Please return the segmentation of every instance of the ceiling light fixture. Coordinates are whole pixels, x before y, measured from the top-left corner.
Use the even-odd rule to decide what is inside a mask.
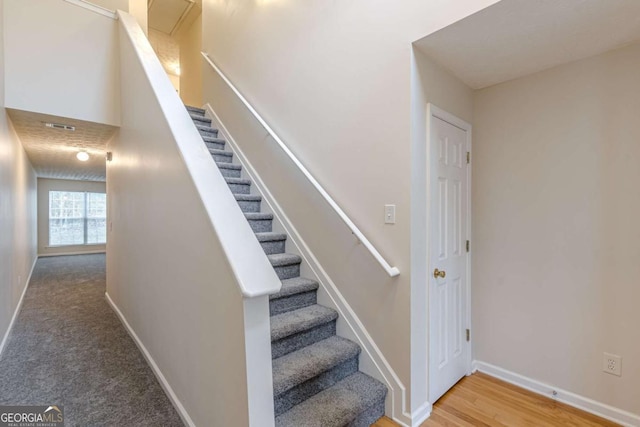
[[[77,159],[84,162],[85,160],[86,162],[89,158],[89,154],[88,153],[84,151],[81,151],[76,154]]]

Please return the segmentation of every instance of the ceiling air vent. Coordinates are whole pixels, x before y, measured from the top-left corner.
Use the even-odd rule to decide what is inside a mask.
[[[55,123],[45,123],[45,126],[49,128],[64,130],[71,131],[75,131],[75,127],[73,126],[63,124]]]

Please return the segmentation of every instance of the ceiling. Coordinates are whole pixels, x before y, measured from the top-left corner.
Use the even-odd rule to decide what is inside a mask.
[[[640,39],[640,0],[503,0],[479,12],[416,42],[414,46],[454,74],[474,90],[489,86],[611,50]]]
[[[179,29],[182,23],[189,14],[191,10],[196,3],[195,0],[148,0],[148,21],[149,27],[157,31],[173,36]]]
[[[12,109],[7,109],[8,114],[38,177],[45,178],[100,181],[106,181],[106,170],[105,159],[107,142],[113,137],[117,129],[113,126]],[[75,131],[62,130],[45,127],[44,123],[57,123],[75,126]],[[75,154],[83,149],[91,156],[87,162],[78,161]]]

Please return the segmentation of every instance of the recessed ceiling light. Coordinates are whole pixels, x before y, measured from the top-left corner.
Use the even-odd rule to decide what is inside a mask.
[[[84,162],[85,160],[86,162],[89,158],[89,154],[88,153],[84,151],[81,151],[76,154],[77,159]]]

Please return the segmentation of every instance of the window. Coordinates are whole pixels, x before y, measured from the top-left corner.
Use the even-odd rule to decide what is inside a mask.
[[[85,245],[102,244],[106,243],[106,194],[102,193],[55,191],[49,191],[49,246]]]

